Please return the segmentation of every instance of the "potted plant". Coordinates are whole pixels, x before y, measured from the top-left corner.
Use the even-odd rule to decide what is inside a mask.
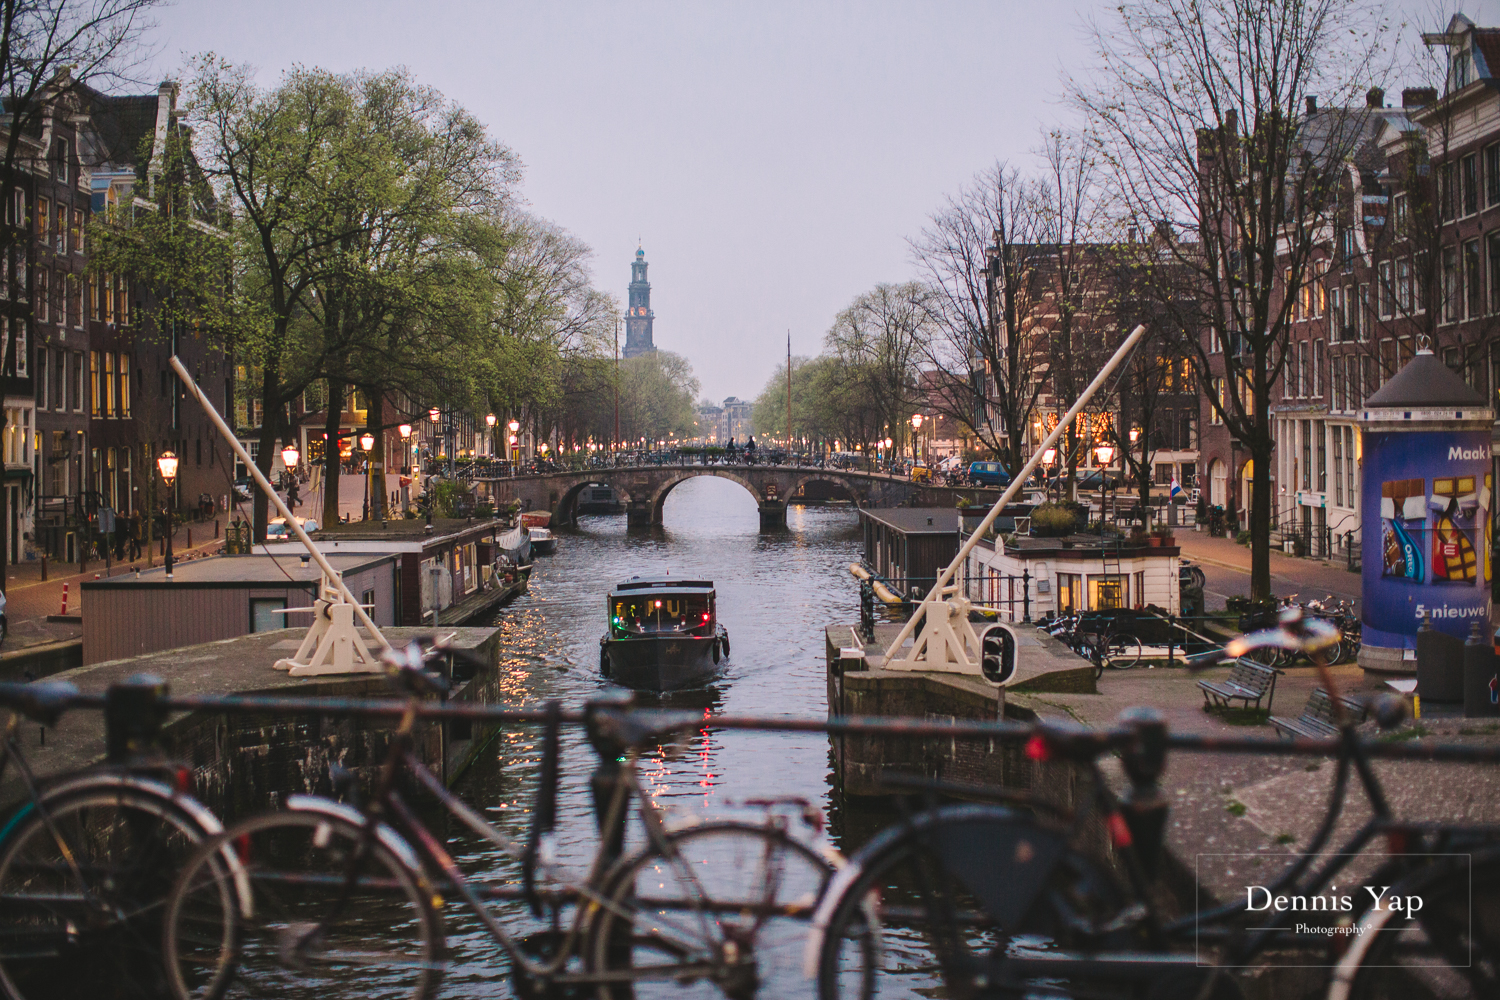
[[[1167,526],[1160,526],[1152,530],[1153,541],[1157,547],[1170,547],[1174,545],[1175,541],[1171,528]]]
[[[1047,503],[1038,506],[1031,513],[1031,532],[1033,536],[1064,538],[1074,531],[1076,524],[1074,512],[1058,504]]]

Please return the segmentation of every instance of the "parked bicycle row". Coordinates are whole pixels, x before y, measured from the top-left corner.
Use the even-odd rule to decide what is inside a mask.
[[[1358,738],[1352,717],[1338,717],[1338,739],[1273,741],[1170,733],[1154,710],[1132,709],[1105,731],[1068,725],[880,719],[703,718],[702,712],[640,709],[606,698],[572,711],[554,703],[522,710],[449,702],[439,660],[457,655],[429,641],[387,657],[397,698],[371,700],[257,696],[172,698],[148,682],[87,696],[64,684],[0,685],[0,703],[12,710],[2,761],[19,773],[28,799],[0,829],[0,986],[8,996],[343,997],[431,997],[447,969],[446,927],[462,909],[467,934],[491,938],[520,996],[687,997],[872,997],[917,965],[940,977],[952,996],[1235,996],[1237,969],[1270,952],[1309,955],[1327,970],[1329,997],[1490,996],[1499,980],[1500,946],[1495,923],[1454,923],[1482,898],[1500,900],[1500,830],[1472,825],[1403,822],[1390,811],[1372,759],[1500,763],[1496,746],[1420,746]],[[1092,777],[1090,794],[1069,808],[1015,789],[892,776],[888,785],[903,796],[901,817],[845,859],[825,840],[819,810],[800,800],[757,801],[753,819],[705,822],[666,813],[643,787],[635,766],[641,753],[706,724],[713,728],[992,741],[1021,748],[1032,762],[1076,767]],[[1164,913],[1153,889],[1171,819],[1159,779],[1171,752],[1275,753],[1334,758],[1338,775],[1309,855],[1263,881],[1273,894],[1316,896],[1342,878],[1347,860],[1381,838],[1395,847],[1372,882],[1428,901],[1415,915],[1367,905],[1341,913],[1248,912],[1240,899],[1186,918]],[[149,752],[150,723],[179,710],[381,717],[396,723],[387,758],[369,787],[336,767],[329,776],[342,801],[300,794],[226,827],[191,797],[191,769]],[[541,773],[525,836],[513,836],[454,795],[413,756],[413,731],[419,718],[537,725]],[[581,878],[563,872],[557,858],[559,730],[581,724],[599,760],[591,781],[599,833],[595,853]],[[50,726],[66,711],[100,708],[110,724],[111,763],[39,784],[17,739],[22,718]],[[1206,656],[1211,661],[1273,647],[1320,654],[1339,640],[1335,627],[1292,610],[1272,629]],[[431,805],[517,863],[495,879],[471,878],[430,825]],[[1373,812],[1338,851],[1328,850],[1353,775]],[[1384,726],[1400,723],[1405,703],[1391,695],[1370,706]],[[1098,764],[1118,755],[1128,784],[1116,792]],[[1100,827],[1110,832],[1108,857],[1089,845]]]

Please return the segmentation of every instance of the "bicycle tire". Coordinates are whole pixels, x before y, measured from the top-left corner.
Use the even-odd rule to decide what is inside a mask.
[[[0,834],[0,938],[7,942],[0,952],[0,993],[12,1000],[62,996],[161,997],[167,985],[162,955],[161,906],[183,861],[219,831],[181,805],[171,789],[133,776],[59,788],[22,808]]]
[[[598,983],[599,1000],[698,1000],[709,997],[793,996],[806,980],[802,973],[806,940],[814,909],[835,868],[827,858],[781,829],[748,823],[717,822],[670,833],[664,848],[649,847],[618,864],[605,879],[600,908],[589,928],[586,949],[589,974],[613,979]]]
[[[1078,928],[1091,920],[1101,923],[1123,911],[1124,895],[1100,867],[1065,846],[1060,835],[1000,806],[943,806],[890,828],[854,856],[820,909],[831,912],[819,943],[818,982],[820,1000],[866,1000],[873,995],[877,978],[904,995],[930,995],[943,985],[952,996],[1021,996],[1043,983],[1046,996],[1115,996],[1117,983],[1062,982],[1055,976],[1018,977],[1008,959],[1059,949],[1073,951],[1142,945],[1130,927],[1085,940]],[[1054,859],[1029,903],[1016,903],[1021,913],[1000,916],[982,901],[986,889],[954,884],[965,866],[959,854],[990,851],[985,865],[969,866],[964,875],[1004,869],[997,886],[999,895],[1023,892],[1011,874],[1021,869],[995,861],[996,853],[1025,847],[1035,858],[1052,851]],[[876,966],[865,965],[871,956],[858,945],[873,905],[882,949],[875,954]]]
[[[1143,653],[1139,639],[1127,632],[1109,635],[1105,641],[1103,660],[1111,669],[1128,670],[1138,665]]]
[[[369,996],[423,998],[433,995],[442,977],[445,951],[442,925],[411,849],[387,830],[369,840],[358,812],[331,802],[249,817],[200,848],[180,873],[167,904],[164,941],[167,972],[173,995],[180,1000],[275,996],[289,1000],[350,1000]],[[226,844],[238,861],[249,898],[236,907],[237,896],[224,890],[224,882],[235,880],[222,861]],[[351,870],[358,881],[349,886]]]
[[[1389,896],[1419,896],[1424,902],[1414,926],[1402,926],[1401,912],[1388,909],[1369,910],[1359,924],[1359,932],[1329,980],[1328,1000],[1475,1000],[1500,995],[1500,852],[1493,848],[1471,855],[1451,855],[1397,882]]]

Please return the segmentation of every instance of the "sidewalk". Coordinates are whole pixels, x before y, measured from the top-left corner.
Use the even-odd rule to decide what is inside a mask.
[[[1321,560],[1292,557],[1273,549],[1270,553],[1270,569],[1274,592],[1281,596],[1287,593],[1300,592],[1303,597],[1321,597],[1324,593],[1351,600],[1358,600],[1362,588],[1361,575],[1349,572],[1343,559]],[[1175,538],[1185,559],[1245,575],[1244,590],[1248,594],[1248,578],[1251,568],[1251,553],[1249,547],[1228,538],[1219,538],[1187,529],[1178,529]]]
[[[76,563],[48,563],[48,580],[41,580],[42,565],[40,559],[7,566],[6,612],[9,628],[0,656],[4,657],[32,647],[78,639],[82,636],[81,622],[49,622],[46,617],[61,615],[63,586],[68,586],[67,615],[81,615],[83,607],[82,582],[162,566],[158,541],[149,558],[107,564],[103,561],[89,563],[84,572],[78,572]],[[174,559],[179,562],[218,554],[224,540],[212,538],[213,522],[184,525],[175,533]],[[198,544],[191,548],[186,547],[190,532]]]

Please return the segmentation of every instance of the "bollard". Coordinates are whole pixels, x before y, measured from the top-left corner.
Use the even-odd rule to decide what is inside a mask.
[[[1463,667],[1463,704],[1465,717],[1484,717],[1500,715],[1500,678],[1497,674],[1496,663],[1491,641],[1485,637],[1483,623],[1476,621],[1471,624],[1471,634],[1465,645]]]
[[[41,557],[41,580],[45,582],[48,578],[48,557],[46,553],[43,553]]]
[[[69,584],[65,582],[63,587],[61,608],[59,614],[65,616],[67,613]]]

